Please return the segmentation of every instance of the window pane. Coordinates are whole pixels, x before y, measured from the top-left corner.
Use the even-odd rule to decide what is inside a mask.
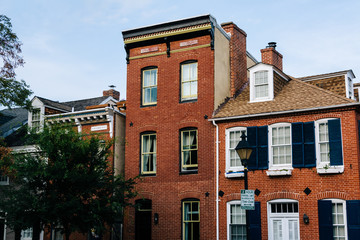
[[[151,75],[150,71],[145,71],[143,72],[144,76],[144,81],[143,86],[146,87],[150,85],[150,75]]]
[[[182,75],[183,81],[188,81],[190,78],[190,69],[189,64],[186,64],[182,66]]]
[[[156,80],[157,76],[157,70],[153,69],[155,70],[151,70],[151,76],[150,85],[151,85],[154,86],[152,85],[157,85],[157,78]]]
[[[197,81],[193,81],[191,82],[190,91],[190,95],[192,96],[196,96],[197,94]]]
[[[183,90],[183,96],[185,97],[190,96],[190,84],[192,83],[188,82],[185,82],[187,83],[183,83],[183,87],[182,92]]]
[[[157,87],[153,87],[152,89],[151,87],[151,100],[149,101],[153,102],[157,102]]]

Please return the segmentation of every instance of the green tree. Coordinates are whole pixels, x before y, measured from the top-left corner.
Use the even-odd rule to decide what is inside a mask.
[[[85,136],[75,131],[69,126],[54,125],[50,127],[45,126],[41,133],[32,135],[32,139],[38,147],[36,154],[16,154],[11,161],[4,161],[3,168],[12,178],[17,187],[2,186],[2,189],[7,197],[0,199],[0,204],[6,213],[7,224],[14,229],[25,229],[33,226],[34,235],[39,232],[40,226],[56,227],[61,226],[67,240],[72,232],[77,231],[85,234],[94,227],[99,233],[105,232],[108,226],[113,226],[117,219],[122,217],[123,209],[130,204],[129,200],[136,195],[134,189],[135,179],[126,180],[121,176],[115,176],[114,171],[108,160],[111,153],[112,142],[107,142],[94,135]]]
[[[28,96],[32,93],[27,84],[23,80],[19,81],[16,80],[15,68],[19,66],[23,66],[24,61],[21,55],[21,43],[18,39],[17,35],[12,32],[12,25],[9,18],[4,15],[0,15],[0,55],[2,59],[2,64],[0,67],[0,105],[2,105],[10,108],[14,106],[24,106],[29,104]]]

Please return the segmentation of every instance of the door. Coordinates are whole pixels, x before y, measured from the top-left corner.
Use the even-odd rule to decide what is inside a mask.
[[[145,199],[143,200],[137,200],[136,202],[137,208],[136,206],[135,219],[135,239],[138,240],[151,240],[151,236],[152,216],[152,205],[151,200]]]

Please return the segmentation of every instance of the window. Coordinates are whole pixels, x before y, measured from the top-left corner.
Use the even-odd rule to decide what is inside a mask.
[[[292,240],[300,240],[299,223],[299,215],[298,202],[293,200],[282,199],[280,200],[275,200],[268,202],[268,208],[269,236],[269,240],[277,240],[281,239]]]
[[[32,121],[31,125],[32,127],[35,131],[39,131],[40,129],[40,109],[33,109],[32,112]]]
[[[270,168],[277,169],[292,168],[291,141],[291,124],[285,123],[278,123],[270,126],[270,146],[271,144],[270,151],[270,157],[271,161],[270,164]]]
[[[246,215],[245,210],[241,209],[241,201],[232,201],[227,203],[227,219],[228,225],[227,229],[228,235],[228,240],[246,240]]]
[[[151,174],[156,174],[156,133],[147,133],[141,135],[141,173],[142,175]]]
[[[246,134],[246,128],[244,127],[234,127],[236,128],[231,128],[226,130],[226,177],[233,177],[238,176],[237,172],[245,170],[241,163],[241,161],[238,155],[235,150],[235,148],[241,139],[242,132]]]
[[[135,201],[136,206],[135,215],[135,240],[151,240],[152,214],[152,201],[148,199],[140,199]]]
[[[348,96],[351,100],[352,99],[353,93],[353,86],[352,79],[348,77]]]
[[[4,175],[1,174],[1,171],[0,174],[0,185],[8,185],[9,184],[9,180],[8,176]]]
[[[339,173],[343,172],[344,168],[343,163],[342,149],[341,130],[341,126],[340,119],[320,119],[315,122],[315,133],[316,147],[317,169],[318,173],[328,173]]]
[[[62,228],[54,228],[56,229],[52,229],[52,240],[62,240],[64,239],[63,230]]]
[[[143,77],[142,86],[142,105],[153,105],[157,103],[157,68],[153,68],[151,69],[147,69],[142,71],[142,79]]]
[[[182,220],[183,236],[182,240],[199,240],[200,238],[200,207],[200,202],[197,200],[184,200],[182,204],[183,215]]]
[[[23,230],[21,232],[21,240],[31,240],[33,236],[33,233],[32,228],[27,228],[29,229]]]
[[[187,63],[181,64],[181,99],[182,101],[191,100],[197,99],[198,77],[197,70],[198,65],[196,61],[191,63]]]
[[[345,202],[340,200],[332,200],[332,210],[333,228],[334,240],[345,240],[347,235],[346,232],[346,219],[345,215],[346,211],[345,206]]]
[[[192,171],[196,171],[198,168],[198,158],[197,154],[198,148],[198,141],[197,130],[195,129],[190,129],[186,130],[182,130],[181,133],[181,171],[183,172]]]
[[[255,79],[254,83],[255,95],[255,99],[264,98],[270,97],[269,96],[269,92],[268,87],[269,89],[268,82],[268,71],[259,71],[254,73]]]

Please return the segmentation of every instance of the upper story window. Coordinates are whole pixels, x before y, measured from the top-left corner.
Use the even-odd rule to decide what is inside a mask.
[[[184,200],[182,203],[183,214],[182,215],[182,223],[183,235],[182,239],[185,240],[195,240],[200,239],[199,234],[200,236],[200,204],[199,200],[195,199],[193,200]]]
[[[156,174],[156,133],[145,133],[141,135],[141,174],[144,175],[152,174]]]
[[[149,105],[153,105],[157,103],[157,75],[158,69],[156,68],[152,68],[150,69],[144,69],[142,72],[142,105],[144,106]]]
[[[181,171],[184,172],[190,172],[197,171],[198,167],[198,142],[197,129],[184,129],[186,130],[181,130]]]
[[[235,148],[241,139],[242,132],[246,134],[246,128],[244,127],[235,127],[226,130],[226,176],[229,177],[234,177],[238,176],[237,173],[244,170],[244,168],[241,163],[241,161],[237,153],[236,152]]]
[[[31,121],[32,126],[31,124],[32,128],[36,131],[39,131],[40,129],[40,108],[35,108],[37,109],[33,109],[31,114],[31,118],[32,122]]]
[[[196,62],[187,62],[182,64],[181,65],[181,101],[192,100],[193,100],[197,99],[198,85],[198,63]]]
[[[291,123],[280,123],[269,126],[269,130],[270,136],[269,135],[270,145],[270,168],[279,169],[288,168],[292,168],[292,150],[291,145],[292,147],[291,136]]]
[[[254,83],[255,95],[255,99],[269,98],[269,90],[268,75],[268,71],[259,71],[254,73],[255,80]]]
[[[350,99],[352,99],[353,93],[353,84],[352,79],[348,77],[348,94]]]

